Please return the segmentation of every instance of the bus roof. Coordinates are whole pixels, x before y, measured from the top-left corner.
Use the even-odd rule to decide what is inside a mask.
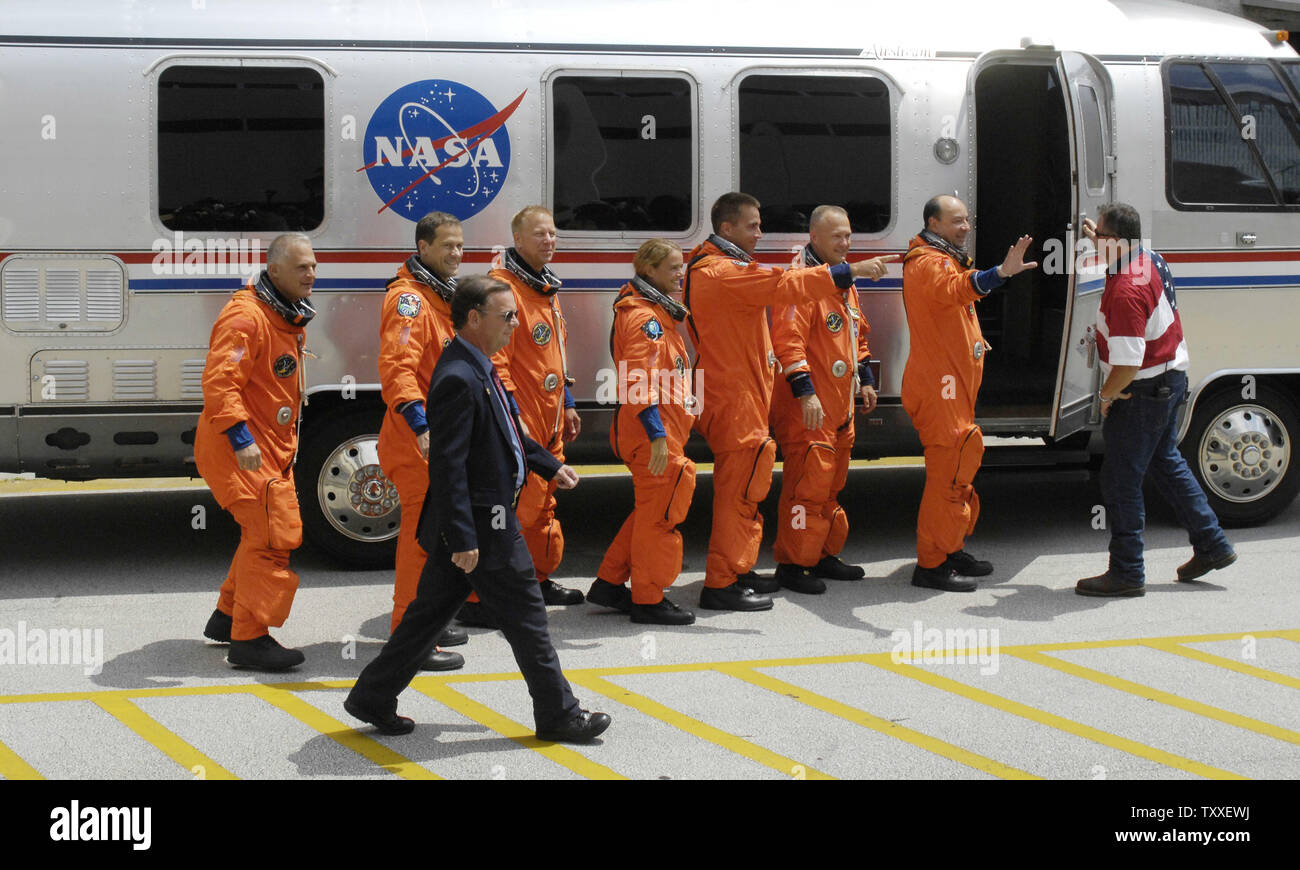
[[[785,0],[703,3],[698,0],[638,0],[624,5],[582,0],[490,0],[467,8],[437,0],[368,0],[364,2],[228,0],[118,0],[72,0],[51,4],[7,0],[0,43],[111,45],[319,49],[463,49],[493,51],[567,51],[628,54],[669,53],[795,56],[962,58],[993,50],[1022,48],[1023,42],[1105,56],[1213,55],[1218,56],[1296,56],[1292,49],[1269,38],[1266,27],[1223,13],[1170,0],[1077,0],[1067,3],[1015,0],[931,0],[919,8],[900,3],[864,3],[859,0],[823,0],[801,11]]]

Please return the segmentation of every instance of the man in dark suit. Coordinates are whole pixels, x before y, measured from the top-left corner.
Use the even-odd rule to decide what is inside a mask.
[[[428,398],[430,489],[419,520],[418,538],[429,556],[419,581],[417,595],[377,658],[364,669],[344,704],[348,713],[387,734],[407,734],[415,728],[412,719],[396,715],[396,697],[409,684],[472,589],[497,622],[510,645],[533,699],[536,734],[542,740],[581,742],[595,738],[611,724],[608,714],[582,711],[562,673],[548,633],[545,605],[515,513],[515,501],[528,469],[568,490],[577,485],[578,474],[520,431],[489,358],[507,343],[518,321],[509,285],[483,275],[462,279],[451,302],[452,324],[458,336],[446,347],[433,373]]]

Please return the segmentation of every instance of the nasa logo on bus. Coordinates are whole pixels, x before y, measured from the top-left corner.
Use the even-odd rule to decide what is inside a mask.
[[[393,92],[375,108],[365,131],[362,167],[381,203],[378,213],[391,210],[414,223],[431,211],[445,211],[465,221],[490,204],[504,186],[510,163],[510,143],[506,122],[523,100],[526,90],[500,111],[488,99],[463,83],[438,79],[413,82]]]
[[[837,312],[830,312],[826,318],[826,324],[831,333],[836,333],[840,332],[843,326],[843,319]]]
[[[533,329],[531,334],[532,338],[537,345],[542,346],[546,345],[551,340],[552,334],[551,328],[546,323],[539,323]]]
[[[296,359],[290,354],[286,353],[277,358],[273,364],[273,370],[276,376],[282,378],[286,378],[290,376],[296,371],[297,365]]]

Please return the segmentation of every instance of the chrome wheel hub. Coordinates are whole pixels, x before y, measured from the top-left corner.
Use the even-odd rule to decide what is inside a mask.
[[[377,456],[377,435],[362,435],[349,440],[338,446],[328,457],[321,470],[317,485],[317,491],[323,513],[338,532],[351,539],[366,542],[377,542],[391,539],[398,534],[400,523],[400,503],[395,485],[382,473]]]
[[[1285,476],[1290,460],[1289,435],[1273,413],[1257,405],[1240,405],[1225,410],[1208,426],[1199,444],[1197,456],[1203,479],[1213,494],[1227,501],[1241,503],[1256,501],[1271,492]]]

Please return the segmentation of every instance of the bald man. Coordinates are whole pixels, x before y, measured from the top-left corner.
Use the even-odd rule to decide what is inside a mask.
[[[220,313],[212,331],[202,381],[204,405],[195,433],[195,464],[221,507],[231,513],[241,527],[241,538],[217,604],[204,629],[205,637],[229,645],[227,660],[232,666],[272,671],[287,670],[305,661],[301,651],[283,648],[268,632],[286,622],[298,584],[298,576],[288,567],[290,551],[302,544],[302,526],[291,469],[297,451],[305,325],[316,315],[309,301],[317,265],[308,236],[295,233],[277,236],[267,249],[267,268],[255,282],[237,291]]]
[[[862,315],[856,289],[852,284],[839,293],[806,303],[772,308],[771,339],[784,377],[774,381],[771,422],[784,461],[774,556],[777,563],[776,580],[786,589],[807,594],[825,593],[825,579],[851,581],[863,579],[865,570],[838,559],[849,530],[847,515],[836,499],[845,484],[854,436],[855,395],[862,395],[866,414],[874,410],[877,402],[867,340],[868,325]],[[845,263],[851,247],[852,230],[848,214],[839,206],[821,205],[810,214],[810,240],[791,265],[797,269]]]
[[[964,246],[971,225],[966,205],[955,196],[932,197],[923,208],[924,229],[910,242],[903,269],[903,296],[909,329],[910,349],[902,384],[901,398],[924,447],[926,478],[917,524],[917,563],[911,580],[914,586],[961,592],[974,591],[978,584],[971,578],[991,574],[994,566],[963,551],[964,539],[973,532],[979,512],[979,501],[972,484],[984,451],[981,429],[974,423],[974,410],[989,344],[983,338],[974,305],[1009,278],[1038,264],[1022,258],[1032,239],[1023,235],[1009,250],[1003,262],[995,268],[977,272]]]

